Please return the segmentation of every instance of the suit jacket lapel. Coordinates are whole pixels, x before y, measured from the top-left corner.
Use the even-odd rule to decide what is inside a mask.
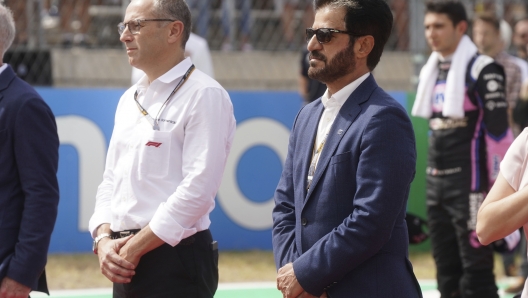
[[[300,155],[302,161],[302,165],[303,173],[301,179],[304,177],[302,185],[303,185],[303,191],[304,197],[306,197],[307,187],[307,180],[309,168],[312,159],[313,149],[317,132],[319,122],[322,114],[324,110],[324,106],[320,100],[312,109],[313,110],[308,113],[314,116],[308,118],[305,129],[301,130],[303,131],[301,145],[300,147],[302,151]]]
[[[2,93],[10,84],[14,78],[15,76],[15,74],[12,68],[8,64],[8,67],[1,73],[0,74],[0,99],[1,101],[3,97],[3,93]]]
[[[361,111],[361,104],[369,99],[370,96],[377,86],[372,74],[356,88],[342,106],[329,132],[327,139],[320,156],[313,179],[312,184],[305,198],[305,202],[308,200],[311,194],[316,187],[322,175],[328,166],[329,162],[342,138],[350,127]],[[317,134],[317,126],[313,137]]]

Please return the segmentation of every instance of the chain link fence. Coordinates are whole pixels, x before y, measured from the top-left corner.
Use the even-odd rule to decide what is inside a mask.
[[[77,49],[106,53],[110,50],[123,51],[116,26],[123,18],[124,12],[130,0],[4,0],[3,2],[13,11],[17,32],[14,44],[6,54],[4,61],[12,65],[20,76],[33,85],[54,85],[54,74],[55,64],[61,63],[61,55]],[[269,52],[274,55],[298,53],[306,46],[304,39],[304,29],[313,23],[313,9],[311,0],[187,0],[192,12],[193,20],[193,32],[206,38],[213,53],[213,58],[223,56],[215,53],[239,53]],[[405,52],[409,53],[427,50],[423,36],[423,29],[416,20],[418,14],[423,18],[423,11],[416,11],[416,3],[424,4],[422,0],[387,0],[394,14],[394,27],[385,51]],[[473,11],[494,10],[512,24],[518,19],[526,15],[526,0],[469,0],[465,2],[471,17]],[[221,75],[223,66],[221,62],[215,63],[215,72]],[[399,72],[399,68],[385,67],[397,77]],[[258,80],[261,63],[253,70],[254,76]],[[297,70],[289,71],[296,76]],[[54,50],[62,54],[53,54]],[[419,47],[413,46],[418,41]]]

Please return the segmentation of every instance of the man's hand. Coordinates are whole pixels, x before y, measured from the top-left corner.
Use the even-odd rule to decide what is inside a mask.
[[[124,238],[113,240],[104,237],[98,244],[98,254],[101,271],[109,280],[115,283],[130,283],[131,278],[135,273],[136,264],[128,261],[119,255],[121,249],[133,235]]]
[[[301,296],[307,294],[298,282],[295,275],[293,268],[293,263],[288,263],[283,267],[279,269],[277,277],[277,287],[282,293],[284,298],[296,298],[300,296],[301,298],[306,297],[314,297],[312,296]]]
[[[133,246],[133,239],[132,241],[128,241],[120,248],[119,252],[119,256],[125,260],[133,264],[137,267],[139,263],[141,256],[138,251],[132,248]]]
[[[31,290],[31,288],[19,283],[12,279],[8,277],[5,277],[2,281],[0,287],[0,298],[28,298]]]

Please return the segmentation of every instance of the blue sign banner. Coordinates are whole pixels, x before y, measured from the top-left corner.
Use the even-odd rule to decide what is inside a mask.
[[[219,249],[226,250],[271,249],[271,237],[273,194],[282,170],[282,165],[286,156],[289,133],[296,115],[302,106],[302,100],[296,92],[263,91],[259,92],[230,91],[237,123],[237,130],[230,156],[227,162],[222,184],[217,196],[217,204],[210,216],[212,222],[211,229],[214,237],[219,243]],[[124,89],[74,89],[36,88],[55,113],[61,143],[58,176],[61,196],[57,221],[50,245],[50,253],[90,252],[92,239],[88,231],[88,221],[94,210],[97,188],[102,180],[107,147],[112,133],[115,109]],[[406,107],[406,93],[402,92],[391,93],[402,105]]]

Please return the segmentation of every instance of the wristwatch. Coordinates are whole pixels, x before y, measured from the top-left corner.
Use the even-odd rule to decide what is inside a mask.
[[[94,238],[93,245],[92,249],[95,255],[96,253],[97,255],[98,245],[99,241],[106,237],[110,237],[112,236],[108,233],[103,233]]]

